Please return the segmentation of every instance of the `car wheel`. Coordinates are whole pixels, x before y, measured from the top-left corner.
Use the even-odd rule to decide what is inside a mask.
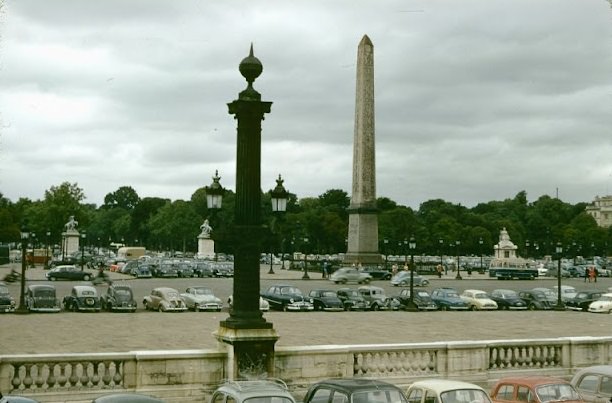
[[[425,286],[429,285],[429,281],[427,280],[423,280],[421,284],[424,286]]]
[[[346,284],[347,283],[347,279],[342,279],[341,282],[342,284]]]
[[[106,310],[109,312],[113,311],[112,310],[112,304],[109,302],[106,306]]]
[[[335,284],[340,284],[340,281],[334,281]]]
[[[90,276],[87,274],[86,273],[83,277],[84,282],[85,281],[89,281],[90,280]]]
[[[365,284],[369,284],[370,282],[370,280],[371,279],[367,278],[363,281]]]
[[[470,311],[476,311],[477,309],[478,308],[474,305],[471,305],[469,308]]]
[[[407,283],[405,280],[400,282],[400,286],[406,286],[407,284]]]
[[[161,303],[158,307],[158,312],[163,313],[164,311],[162,306]]]
[[[73,303],[71,306],[72,313],[73,312],[78,312],[78,307],[76,303]]]
[[[198,305],[194,305],[194,310],[195,312],[199,312],[200,311],[200,307]]]
[[[447,311],[448,309],[449,308],[445,305],[441,305],[443,306],[440,306],[440,310],[443,311]]]
[[[51,281],[56,281],[56,278],[54,276],[50,276],[49,279]]]
[[[379,311],[380,307],[378,304],[373,304],[372,309],[372,310],[377,311]]]
[[[283,305],[282,307],[282,311],[285,312],[289,311],[288,310],[288,309],[287,305]]]
[[[528,309],[534,311],[532,310],[536,310],[536,308],[534,304],[529,304],[528,307]]]

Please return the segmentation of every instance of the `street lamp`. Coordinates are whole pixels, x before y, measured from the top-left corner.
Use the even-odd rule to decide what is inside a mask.
[[[306,237],[304,237],[304,273],[302,277],[303,280],[309,280],[310,278],[308,273],[307,258],[306,246],[308,243],[309,239]]]
[[[563,249],[561,243],[557,242],[556,248],[556,252],[558,260],[557,285],[557,303],[554,309],[557,310],[565,310],[565,307],[562,301],[561,294],[562,296],[561,287],[561,261]]]
[[[218,175],[218,170],[215,170],[215,175],[212,177],[213,181],[211,185],[205,188],[206,195],[207,207],[211,212],[211,222],[217,211],[221,209],[222,205],[222,200],[225,190],[220,183],[220,179],[221,179]],[[214,256],[214,261],[217,261],[217,255],[215,247]],[[213,222],[212,225],[214,226],[217,224]]]
[[[462,280],[462,277],[460,273],[460,262],[459,251],[460,241],[458,240],[455,241],[456,249],[457,268],[457,273],[455,279],[460,280]]]
[[[383,241],[384,246],[385,260],[385,270],[388,270],[388,245],[389,241],[386,237]]]
[[[81,234],[81,271],[85,270],[84,269],[84,250],[86,238],[86,234],[84,230]]]
[[[31,268],[35,268],[35,237],[36,237],[35,233],[31,232],[29,237],[31,241],[32,251],[32,257],[30,262],[30,266]]]
[[[46,235],[46,243],[45,256],[45,260],[44,269],[48,269],[49,267],[49,248],[51,231],[47,230]]]
[[[272,209],[273,215],[277,216],[281,216],[286,210],[288,198],[288,193],[283,185],[284,180],[282,178],[280,173],[276,182],[276,186],[271,192],[270,190]],[[270,268],[267,274],[275,274],[273,267],[273,258],[272,247],[271,245],[270,260]],[[271,233],[274,235],[275,220],[273,220],[271,227]],[[282,245],[281,244],[281,253],[282,256]],[[284,258],[281,256],[281,261]],[[283,263],[284,266],[284,260]]]
[[[416,248],[416,242],[412,235],[408,244],[410,251],[410,291],[409,300],[407,305],[405,309],[409,311],[418,311],[418,307],[414,302],[414,252]]]
[[[480,261],[480,272],[483,273],[484,273],[483,262],[483,241],[482,237],[480,237],[478,242],[479,242]]]
[[[21,272],[20,287],[20,300],[18,308],[15,312],[21,314],[25,314],[29,313],[25,305],[25,289],[26,267],[26,252],[29,235],[24,225],[21,230],[21,236],[22,258]]]
[[[446,275],[448,274],[447,269],[448,271],[447,267],[444,266],[443,261],[443,253],[444,241],[441,237],[439,240],[440,256],[440,266],[444,268],[445,272],[445,276]]]
[[[404,269],[405,271],[408,267],[408,240],[406,239],[403,240],[404,262]]]

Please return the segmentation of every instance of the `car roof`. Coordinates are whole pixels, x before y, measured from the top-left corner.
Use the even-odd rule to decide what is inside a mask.
[[[317,382],[310,387],[313,388],[319,386],[331,386],[337,389],[343,390],[347,392],[352,392],[364,390],[381,389],[400,389],[396,386],[387,382],[375,379],[349,378],[339,378],[335,379],[328,379]]]
[[[178,293],[178,290],[175,289],[170,287],[158,287],[153,290],[156,291],[164,293],[174,292]]]
[[[574,378],[575,378],[582,375],[586,373],[595,373],[602,374],[610,376],[612,376],[612,365],[595,365],[597,366],[593,366],[582,368],[575,373]]]
[[[476,289],[468,289],[464,290],[464,294],[465,292],[478,293],[485,293],[486,295],[486,292],[482,290]]]
[[[430,379],[424,380],[416,381],[410,385],[410,388],[415,387],[420,387],[429,389],[434,391],[438,394],[449,390],[464,389],[477,389],[486,392],[483,388],[475,384],[470,383],[461,381],[444,379]]]
[[[281,379],[267,379],[263,380],[241,381],[227,381],[216,389],[216,392],[219,392],[236,395],[240,395],[242,401],[254,397],[265,395],[282,396],[290,398],[292,401],[296,401],[289,392],[286,384]]]
[[[73,289],[78,292],[87,291],[95,291],[97,294],[97,291],[95,287],[87,285],[77,285],[73,286]]]
[[[32,284],[28,285],[28,288],[32,290],[41,289],[51,289],[55,290],[55,286],[54,285],[46,284]]]
[[[528,376],[514,376],[501,378],[497,381],[495,385],[498,385],[502,383],[509,383],[522,384],[533,387],[541,385],[552,384],[557,384],[561,383],[568,384],[570,383],[564,379],[555,377],[538,375],[530,375]]]

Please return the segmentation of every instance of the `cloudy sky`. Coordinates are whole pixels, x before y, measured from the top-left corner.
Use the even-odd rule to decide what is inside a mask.
[[[220,1],[198,0],[168,1],[147,0],[63,1],[5,0],[1,10],[0,41],[0,192],[14,202],[20,198],[43,199],[44,191],[63,182],[78,183],[90,203],[101,204],[105,195],[123,186],[132,186],[141,197],[152,196],[188,200],[196,189],[209,184],[216,169],[225,188],[235,189],[235,122],[226,107],[246,85],[237,68],[252,44],[265,69],[254,85],[264,99],[274,103],[262,126],[262,188],[269,191],[279,173],[285,178],[285,186],[299,197],[316,196],[335,187],[350,193],[357,44],[366,33],[374,44],[375,70],[377,194],[415,208],[425,201],[437,198],[471,207],[481,202],[511,198],[524,189],[531,202],[546,194],[570,203],[589,202],[597,195],[612,194],[612,8],[606,0],[316,0]]]

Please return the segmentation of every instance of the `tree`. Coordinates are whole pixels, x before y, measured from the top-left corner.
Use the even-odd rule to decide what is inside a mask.
[[[132,211],[138,204],[140,200],[139,196],[133,188],[129,186],[122,186],[114,192],[107,194],[104,199],[104,207],[109,208],[122,208],[128,211]]]

